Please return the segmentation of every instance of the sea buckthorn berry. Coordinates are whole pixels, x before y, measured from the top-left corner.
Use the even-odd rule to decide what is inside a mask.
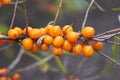
[[[58,56],[62,55],[62,53],[63,49],[60,47],[54,47],[53,45],[52,50],[53,55]]]
[[[64,50],[69,51],[73,50],[72,49],[72,44],[67,40],[65,40],[63,46],[62,46]]]
[[[91,57],[93,55],[94,51],[93,52],[93,47],[89,45],[84,45],[83,50],[84,56],[89,57]]]
[[[30,38],[26,38],[24,39],[23,39],[22,43],[23,47],[27,50],[31,50],[33,46],[33,40]]]
[[[1,78],[0,76],[0,80],[7,80],[7,77],[3,76]]]
[[[11,29],[8,31],[8,35],[11,39],[15,39],[19,37],[19,32],[15,29]]]
[[[12,80],[20,80],[20,74],[18,73],[14,73],[12,76]]]
[[[33,46],[31,50],[34,54],[35,53],[38,51],[38,47],[37,42],[36,44],[34,41]]]
[[[95,31],[93,27],[87,26],[89,27],[85,27],[81,30],[83,31],[81,32],[83,37],[87,38],[91,38],[94,37]]]
[[[82,54],[83,49],[81,44],[77,44],[75,45],[74,45],[72,50],[75,55],[80,56],[78,55]]]
[[[46,29],[48,34],[49,30],[54,26],[52,25],[47,25],[45,29]]]
[[[0,75],[6,75],[8,72],[9,71],[5,68],[1,68],[0,71]]]
[[[3,4],[8,4],[12,2],[12,0],[2,0]]]
[[[61,35],[62,32],[60,26],[54,26],[50,28],[49,32],[50,36],[55,37]]]
[[[93,41],[93,45],[92,43],[94,49],[98,51],[102,50],[103,48],[103,42]]]
[[[44,28],[40,28],[39,31],[40,29],[41,36],[46,35],[47,34],[47,30]]]
[[[41,50],[44,51],[48,51],[49,49],[49,45],[48,45],[44,43],[43,42],[40,46]]]
[[[28,34],[29,36],[31,29],[32,31],[32,27],[28,26]],[[26,26],[23,30],[23,34],[26,34]]]
[[[44,43],[49,45],[52,44],[54,39],[52,39],[54,38],[48,35],[45,35],[43,41]]]
[[[22,36],[22,29],[18,27],[14,27],[14,29],[18,31],[20,37],[21,34]]]
[[[53,45],[56,47],[61,47],[64,43],[64,38],[61,36],[56,36],[54,40],[53,41]]]
[[[73,31],[73,29],[71,25],[65,25],[62,29],[62,33],[65,34],[70,31]]]
[[[39,29],[36,28],[31,30],[29,35],[32,39],[36,39],[40,37],[41,35],[41,33]]]
[[[72,42],[76,42],[77,41],[79,37],[79,33],[78,32],[70,31],[69,31],[66,36],[68,41]]]

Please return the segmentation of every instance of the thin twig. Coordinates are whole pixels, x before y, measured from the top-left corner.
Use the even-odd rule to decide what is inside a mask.
[[[104,57],[109,60],[113,62],[119,66],[120,66],[120,63],[118,62],[114,59],[110,57],[99,51],[96,51],[96,52]]]
[[[50,55],[44,58],[44,59],[33,64],[28,66],[29,67],[27,67],[20,69],[19,69],[14,72],[23,72],[28,70],[32,70],[31,69],[36,67],[40,65],[45,62],[46,62],[50,60],[55,56],[52,55]]]
[[[94,0],[91,0],[91,1],[89,5],[85,14],[84,20],[82,24],[82,29],[83,29],[86,23],[88,16],[89,11],[91,7],[94,2]]]
[[[11,21],[10,28],[10,30],[13,26],[16,14],[17,7],[18,3],[18,0],[16,0],[14,10],[13,16]]]
[[[18,1],[18,5],[19,4],[23,3],[23,1]],[[14,5],[16,3],[17,2],[13,2],[9,3]]]
[[[54,26],[56,23],[56,21],[60,12],[60,10],[62,6],[63,0],[60,0],[60,3],[56,14],[53,24]]]
[[[0,47],[0,51],[2,51],[12,46],[12,44],[10,44],[5,46],[1,48]]]
[[[23,56],[24,50],[22,47],[21,48],[15,60],[8,66],[8,70],[11,70],[19,63]]]

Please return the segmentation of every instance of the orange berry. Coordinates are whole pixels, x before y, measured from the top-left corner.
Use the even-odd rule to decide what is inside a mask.
[[[78,55],[82,54],[83,49],[81,44],[77,44],[75,45],[74,45],[72,50],[74,54],[78,56]]]
[[[20,37],[21,34],[22,36],[22,29],[18,27],[14,27],[14,29],[18,31]]]
[[[11,39],[15,39],[19,37],[19,32],[15,29],[11,29],[8,31],[8,35]]]
[[[7,80],[7,77],[3,76],[1,78],[0,76],[0,80]]]
[[[27,50],[31,50],[33,46],[33,40],[30,38],[26,38],[24,39],[23,39],[22,43],[23,47]]]
[[[0,75],[6,75],[8,72],[9,71],[5,68],[1,68],[0,71]]]
[[[74,42],[78,41],[79,33],[78,32],[70,31],[69,31],[66,36],[68,41],[73,42]]]
[[[62,32],[60,26],[54,26],[50,28],[49,32],[50,36],[55,37],[61,35]]]
[[[20,74],[18,73],[14,73],[12,77],[13,80],[20,80]]]
[[[94,37],[95,31],[93,27],[87,26],[89,27],[85,27],[81,30],[83,31],[81,32],[83,37],[87,38],[91,38]]]
[[[29,34],[32,29],[32,27],[28,26],[28,36]],[[23,34],[26,34],[26,26],[23,30]]]
[[[1,39],[0,41],[0,45],[2,45],[6,43],[8,41],[4,39]],[[0,34],[0,37],[4,37],[4,35]]]
[[[70,31],[73,31],[73,29],[71,25],[65,25],[62,29],[62,33],[64,34]]]
[[[34,42],[33,46],[31,50],[34,54],[35,53],[38,51],[38,47],[37,43]]]
[[[61,36],[56,36],[54,40],[53,41],[53,45],[56,47],[61,47],[64,43],[64,38]]]
[[[50,35],[45,35],[44,39],[43,40],[44,43],[49,45],[53,43],[53,37],[49,36]]]
[[[65,40],[63,46],[62,46],[64,50],[69,51],[71,51],[72,48],[72,44],[67,40]]]
[[[63,49],[60,47],[54,47],[53,45],[52,50],[53,55],[58,56],[62,55],[62,53]]]
[[[43,42],[40,46],[41,50],[44,51],[48,51],[49,49],[49,45],[48,45],[44,43]]]
[[[12,2],[12,0],[2,0],[3,4],[8,4]]]
[[[52,25],[47,25],[45,29],[46,29],[48,34],[49,30],[54,26]]]
[[[30,32],[30,34],[29,34],[32,39],[36,39],[40,37],[41,35],[41,33],[39,29],[35,28],[34,30],[33,28]]]
[[[102,50],[103,48],[103,42],[93,41],[93,45],[92,43],[94,49],[98,51]]]
[[[87,57],[91,57],[93,55],[94,51],[93,52],[93,47],[89,45],[84,45],[83,50],[84,55]]]
[[[46,35],[47,34],[47,30],[44,28],[40,28],[39,31],[40,29],[41,36]]]

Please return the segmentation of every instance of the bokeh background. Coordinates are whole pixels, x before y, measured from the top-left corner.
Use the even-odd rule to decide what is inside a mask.
[[[68,71],[68,73],[64,73],[61,71],[51,70],[47,68],[49,66],[43,65],[41,68],[40,66],[27,70],[20,72],[21,76],[21,80],[64,80],[64,78],[68,78],[72,76],[75,77],[79,78],[81,80],[119,80],[120,78],[120,67],[116,65],[107,73],[105,74],[100,74],[100,73],[106,66],[110,64],[110,61],[106,59],[102,56],[96,53],[95,53],[93,57],[89,58],[85,58],[84,56],[76,56],[65,54],[61,56],[61,59],[65,67]],[[96,34],[98,34],[112,29],[119,28],[120,26],[120,18],[119,20],[120,12],[120,1],[118,0],[95,0],[95,2],[92,7],[89,13],[88,20],[87,18],[86,26],[93,26],[96,30]],[[58,0],[26,0],[27,11],[28,21],[29,26],[41,28],[39,27],[45,27],[50,21],[54,20],[58,5]],[[77,31],[81,30],[82,23],[85,15],[85,12],[91,0],[63,0],[63,3],[60,14],[58,17],[56,24],[61,26],[62,27],[67,24],[73,24],[74,30]],[[2,33],[7,33],[8,30],[12,19],[14,8],[14,4],[10,4],[0,7],[0,31],[2,31]],[[1,46],[0,52],[0,67],[8,67],[14,59],[15,59],[20,48],[20,45],[16,44],[13,45],[3,50],[1,50],[4,46]],[[25,27],[26,23],[24,13],[23,3],[19,4],[18,5],[16,15],[14,23],[14,26],[18,26],[22,28],[22,29]],[[28,55],[24,55],[21,60],[18,64],[12,71],[14,71],[20,68],[23,68],[32,64],[36,62],[36,60]],[[112,56],[112,44],[105,43],[104,46],[103,53]],[[42,52],[40,49],[39,52],[34,55],[36,55],[41,58],[48,56],[47,54],[50,54],[51,51],[47,52]],[[56,69],[59,69],[57,64],[54,58],[48,62],[50,66]],[[118,57],[118,62],[120,62],[120,60]],[[14,3],[17,0],[13,0]],[[9,45],[4,45],[7,46]]]

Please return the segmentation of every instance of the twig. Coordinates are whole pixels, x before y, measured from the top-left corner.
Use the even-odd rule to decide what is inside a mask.
[[[8,70],[12,70],[20,61],[23,55],[24,51],[24,50],[25,49],[21,48],[15,60],[8,66]]]
[[[23,1],[18,1],[18,5],[19,4],[23,3]],[[16,3],[17,2],[13,2],[9,3],[14,5]]]
[[[60,10],[62,6],[63,0],[60,0],[60,3],[56,14],[53,24],[54,26],[56,23],[56,21],[60,12]]]
[[[119,66],[120,66],[120,63],[119,63],[114,59],[110,57],[99,51],[96,51],[96,52],[104,57],[109,60],[113,62]]]
[[[11,44],[5,46],[1,48],[0,47],[0,51],[4,50],[12,46]]]
[[[82,29],[83,29],[87,20],[89,11],[91,7],[94,2],[94,0],[91,0],[90,4],[89,5],[85,14],[84,20],[82,24]]]
[[[10,26],[10,30],[13,26],[16,14],[17,7],[18,3],[18,0],[16,0],[15,4],[14,11],[12,19]]]
[[[31,69],[36,67],[40,65],[45,62],[49,61],[50,60],[55,56],[52,55],[50,55],[46,57],[41,61],[39,61],[27,67],[20,69],[19,69],[14,72],[21,72],[29,70],[31,70]]]

